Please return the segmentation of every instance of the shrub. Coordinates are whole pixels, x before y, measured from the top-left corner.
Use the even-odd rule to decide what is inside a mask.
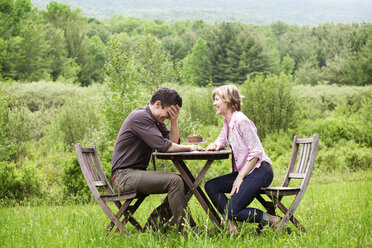
[[[92,200],[92,195],[81,171],[77,158],[74,153],[70,158],[65,161],[63,165],[63,170],[61,176],[61,180],[63,187],[63,191],[64,199],[70,200],[78,202],[88,202]],[[109,161],[106,159],[100,156],[100,162],[106,176],[110,177],[111,173],[111,158]]]
[[[40,197],[42,193],[42,187],[41,181],[38,175],[36,167],[30,161],[26,161],[19,170],[14,163],[0,162],[0,183],[2,186],[0,189],[0,198],[4,198],[20,200],[31,197]]]
[[[191,119],[196,121],[201,124],[206,125],[218,125],[220,120],[216,113],[215,109],[213,105],[212,93],[214,88],[209,87],[205,88],[193,87],[188,87],[184,93],[182,97],[184,98],[184,107],[191,117]]]
[[[86,182],[81,171],[81,170],[77,159],[75,155],[65,162],[63,166],[63,171],[61,176],[61,180],[63,187],[64,199],[75,199],[81,202],[87,202],[91,200],[91,194]]]
[[[77,96],[81,91],[82,88],[68,84],[64,84],[55,82],[34,82],[32,83],[18,83],[8,84],[4,85],[4,95],[9,95],[9,107],[13,108],[17,106],[25,106],[32,112],[53,108],[57,108],[63,105],[69,98]]]
[[[258,133],[260,138],[264,138],[268,134],[274,132],[278,132],[282,130],[286,131],[287,129],[295,126],[295,120],[294,116],[295,108],[295,101],[292,95],[292,87],[293,83],[291,77],[282,73],[280,76],[272,75],[265,76],[259,75],[251,79],[249,77],[247,80],[241,87],[241,92],[244,97],[243,100],[242,110],[255,124],[258,128]]]
[[[292,150],[293,140],[294,135],[293,130],[289,130],[285,132],[274,133],[267,135],[263,141],[262,139],[262,144],[264,148],[266,153],[273,163],[273,167],[277,168],[279,167],[282,169],[287,169],[290,159]]]
[[[328,117],[323,119],[311,120],[305,120],[301,122],[297,130],[299,134],[302,134],[306,136],[310,136],[316,133],[320,134],[320,138],[325,146],[330,147],[335,147],[339,142],[353,141],[363,146],[371,147],[372,143],[372,128],[368,125],[365,124],[369,122],[364,117],[365,113],[364,111],[361,113],[356,113],[348,117],[344,115],[334,114]]]
[[[369,148],[362,147],[353,141],[349,141],[347,142],[342,142],[338,143],[335,147],[331,148],[323,148],[319,150],[317,158],[316,167],[321,169],[323,171],[353,171],[369,169],[371,168],[372,160],[372,155]]]
[[[67,149],[71,149],[74,144],[84,141],[85,139],[89,139],[94,131],[100,128],[100,120],[97,102],[92,99],[86,98],[70,99],[63,107],[58,110],[55,119],[55,121],[48,126],[48,134],[49,138],[56,144],[60,144]]]
[[[4,95],[2,95],[2,87],[0,84],[0,161],[7,160],[9,160],[15,153],[15,145],[11,138],[9,132],[8,119],[8,97]]]
[[[360,111],[356,108],[351,106],[364,106],[369,105],[363,101],[367,95],[372,96],[372,87],[339,86],[337,85],[319,85],[315,86],[305,85],[298,85],[293,87],[292,94],[298,98],[297,101],[301,104],[298,104],[299,109],[298,113],[300,119],[323,119],[331,115],[333,111],[341,105],[354,108],[352,111]]]

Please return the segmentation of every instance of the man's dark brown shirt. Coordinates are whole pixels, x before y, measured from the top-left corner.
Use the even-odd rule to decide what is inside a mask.
[[[157,122],[150,110],[149,105],[146,106],[135,110],[126,118],[120,130],[116,140],[112,157],[112,175],[114,175],[115,171],[119,169],[129,168],[145,170],[149,163],[152,151],[156,150],[160,152],[166,152],[173,143],[169,140],[169,131],[165,125]]]

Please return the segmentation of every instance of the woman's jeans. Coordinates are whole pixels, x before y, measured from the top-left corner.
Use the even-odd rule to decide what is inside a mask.
[[[271,166],[264,166],[261,164],[260,168],[255,168],[252,173],[251,173],[245,177],[243,182],[241,185],[238,193],[234,193],[230,199],[226,197],[225,193],[230,193],[234,182],[239,172],[235,172],[212,179],[205,184],[205,189],[213,204],[222,215],[227,216],[228,219],[240,221],[259,222],[262,220],[264,212],[258,209],[250,208],[246,208],[254,199],[257,193],[261,187],[268,187],[271,183],[273,179],[273,171]]]

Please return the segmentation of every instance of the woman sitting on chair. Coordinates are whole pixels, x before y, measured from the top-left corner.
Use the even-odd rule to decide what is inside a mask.
[[[256,127],[253,122],[244,115],[241,111],[241,97],[237,87],[233,85],[225,85],[215,89],[212,95],[216,110],[216,114],[224,116],[223,127],[217,140],[209,145],[207,150],[219,150],[225,148],[228,144],[232,151],[232,168],[233,172],[210,180],[205,185],[205,189],[213,204],[222,215],[223,219],[227,221],[228,230],[233,234],[238,232],[238,226],[236,221],[245,221],[272,225],[277,225],[280,221],[280,217],[272,216],[258,209],[248,208],[249,204],[253,201],[259,189],[270,185],[273,179],[273,171],[271,165],[271,161],[265,152],[258,136]],[[226,197],[225,193],[230,193],[230,198]]]

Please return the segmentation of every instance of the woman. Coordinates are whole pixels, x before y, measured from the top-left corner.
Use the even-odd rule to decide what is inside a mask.
[[[227,219],[228,228],[231,233],[235,233],[239,230],[236,221],[246,221],[260,223],[264,225],[268,223],[272,226],[278,224],[281,218],[269,215],[258,209],[251,208],[247,208],[249,204],[253,201],[259,189],[270,185],[273,179],[273,171],[271,167],[271,161],[265,153],[259,138],[257,134],[257,130],[253,122],[246,117],[241,111],[241,97],[236,86],[232,85],[225,85],[215,89],[212,95],[216,110],[216,114],[224,116],[223,128],[217,140],[208,146],[206,150],[219,150],[225,148],[228,144],[232,151],[232,164],[233,172],[210,180],[205,185],[205,189],[211,200],[214,205],[222,215],[224,220]],[[225,193],[230,193],[230,198],[226,197]]]

